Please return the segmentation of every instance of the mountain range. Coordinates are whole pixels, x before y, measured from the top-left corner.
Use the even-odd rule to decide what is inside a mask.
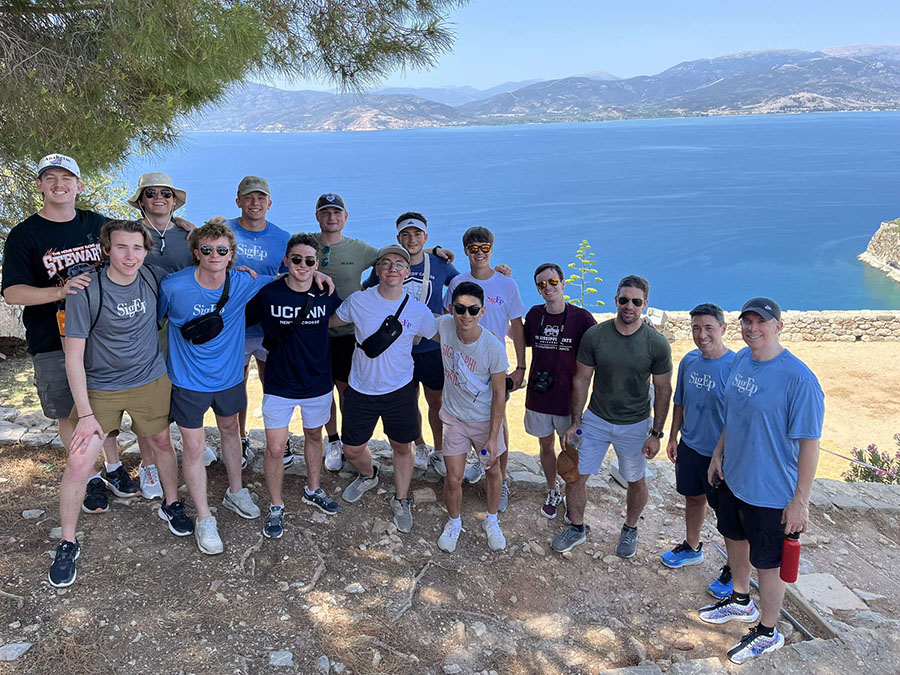
[[[210,106],[185,120],[184,128],[195,131],[261,131],[274,132],[370,130],[442,126],[581,121],[635,118],[740,114],[900,109],[900,45],[856,45],[828,48],[815,52],[795,50],[770,50],[741,53],[681,63],[655,75],[620,79],[602,70],[562,79],[509,82],[484,90],[467,87],[425,88],[385,88],[362,96],[305,90],[289,91],[250,82],[231,88],[218,105]]]

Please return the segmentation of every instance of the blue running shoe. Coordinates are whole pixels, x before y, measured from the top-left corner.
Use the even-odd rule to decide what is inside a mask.
[[[685,566],[701,564],[704,559],[701,542],[696,550],[691,547],[686,540],[669,551],[660,556],[662,563],[669,568],[679,568]]]
[[[722,599],[730,597],[733,592],[733,581],[730,568],[728,565],[722,567],[719,577],[710,584],[707,588],[707,592],[715,598]]]
[[[759,617],[759,613],[752,599],[745,605],[738,603],[733,596],[722,600],[715,604],[702,607],[699,611],[699,618],[706,623],[719,624],[723,624],[732,621],[736,621],[750,623],[758,621]]]
[[[785,645],[784,636],[774,629],[771,636],[766,635],[759,632],[759,627],[755,625],[738,643],[728,650],[727,655],[732,662],[739,664],[765,653],[779,649]]]

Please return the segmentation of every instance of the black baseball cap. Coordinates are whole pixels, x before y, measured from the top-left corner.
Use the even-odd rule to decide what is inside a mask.
[[[343,200],[341,196],[335,193],[325,193],[319,197],[316,203],[316,213],[324,208],[337,208],[343,211],[347,211]]]
[[[740,319],[748,312],[754,312],[758,314],[766,321],[774,319],[781,320],[781,311],[780,307],[774,300],[764,297],[755,297],[747,301],[743,306],[741,310]]]

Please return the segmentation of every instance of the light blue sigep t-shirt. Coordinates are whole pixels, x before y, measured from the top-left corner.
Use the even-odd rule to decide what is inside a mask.
[[[224,325],[222,333],[203,345],[195,345],[186,341],[181,335],[180,327],[195,317],[212,312],[222,293],[222,289],[205,289],[193,278],[196,267],[192,266],[165,278],[160,285],[159,317],[168,316],[168,337],[169,343],[168,370],[171,383],[185,389],[206,392],[216,392],[228,389],[242,382],[245,333],[245,305],[259,290],[274,279],[270,275],[261,275],[255,280],[247,273],[230,270],[231,282],[228,301],[221,313]]]
[[[259,274],[275,276],[281,272],[287,271],[283,264],[286,248],[291,235],[267,220],[265,229],[258,232],[246,230],[240,226],[238,218],[227,220],[225,224],[233,231],[237,245],[237,255],[235,259],[235,266],[247,266]],[[246,338],[263,338],[262,326],[256,324],[246,328]]]
[[[723,467],[725,480],[732,492],[740,499],[749,504],[762,507],[782,509],[793,499],[798,477],[799,439],[820,439],[824,415],[824,394],[816,377],[806,365],[787,350],[770,361],[753,361],[749,348],[744,348],[736,355],[725,389],[725,446]]]
[[[717,359],[705,359],[697,348],[684,356],[679,365],[674,404],[683,407],[683,423],[681,429],[681,440],[689,447],[704,456],[711,457],[719,440],[724,426],[724,402],[725,386],[736,354],[730,350]]]

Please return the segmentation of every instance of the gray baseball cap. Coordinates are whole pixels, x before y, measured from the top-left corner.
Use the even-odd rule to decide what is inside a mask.
[[[396,244],[392,244],[382,248],[378,251],[377,260],[379,260],[389,254],[395,254],[401,256],[408,264],[410,261],[410,255],[408,251],[402,247]]]
[[[260,192],[266,194],[267,196],[271,196],[269,185],[266,179],[258,176],[245,176],[240,182],[237,191],[238,196],[242,196],[254,192]]]
[[[774,300],[764,297],[755,297],[747,301],[743,306],[741,310],[740,319],[748,312],[754,312],[760,315],[764,320],[768,321],[773,319],[777,320],[781,320],[781,311],[780,307]]]

